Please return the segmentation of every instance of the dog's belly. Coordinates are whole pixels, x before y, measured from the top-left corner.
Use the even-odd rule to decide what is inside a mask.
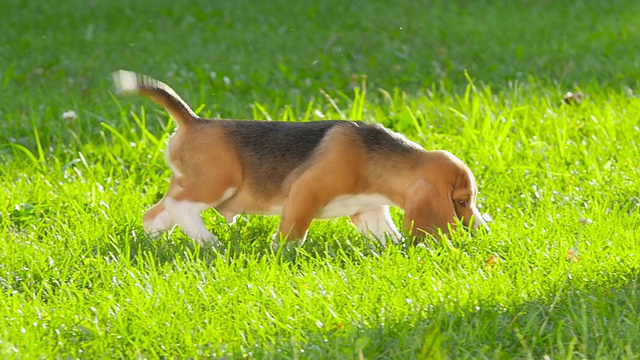
[[[357,195],[342,195],[335,198],[326,205],[316,216],[316,218],[331,218],[343,216],[348,216],[374,209],[384,205],[394,205],[389,199],[382,195],[378,194],[359,194]]]
[[[340,195],[332,200],[316,214],[315,218],[322,219],[327,219],[337,217],[354,215],[365,211],[374,209],[384,205],[394,205],[389,199],[382,195],[378,194],[360,194],[350,195]],[[265,215],[281,215],[282,211],[282,204],[272,205],[267,211],[257,213]]]

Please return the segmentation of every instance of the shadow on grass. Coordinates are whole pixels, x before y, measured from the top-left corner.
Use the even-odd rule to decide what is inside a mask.
[[[509,359],[518,358],[603,358],[637,358],[640,354],[640,343],[637,338],[640,331],[640,305],[637,301],[640,291],[637,272],[631,272],[626,283],[614,281],[607,286],[596,286],[585,291],[569,289],[559,294],[505,308],[498,304],[484,304],[472,309],[456,308],[452,309],[442,305],[432,307],[419,314],[394,323],[379,319],[372,319],[368,325],[357,324],[349,327],[329,329],[324,332],[305,332],[305,342],[295,342],[285,334],[275,342],[279,344],[277,350],[266,347],[252,354],[261,358],[295,358],[299,356],[307,358],[370,358],[434,359],[491,358]]]

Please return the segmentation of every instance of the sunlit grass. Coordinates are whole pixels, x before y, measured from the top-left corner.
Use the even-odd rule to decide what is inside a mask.
[[[535,357],[573,352],[584,355],[636,353],[638,256],[639,188],[637,182],[638,128],[625,117],[639,110],[637,101],[611,92],[602,106],[597,92],[580,106],[569,107],[526,91],[515,98],[471,85],[461,96],[432,95],[413,97],[397,92],[378,104],[367,102],[363,91],[356,92],[355,102],[342,101],[342,109],[328,100],[301,114],[287,108],[271,110],[256,103],[263,117],[278,118],[283,114],[312,122],[316,113],[331,118],[340,113],[361,113],[364,120],[392,124],[428,148],[449,148],[470,164],[480,182],[482,211],[493,216],[492,232],[471,238],[459,233],[447,241],[430,241],[426,247],[394,246],[384,248],[360,236],[343,220],[313,223],[307,243],[301,249],[277,254],[269,250],[269,236],[277,227],[277,218],[244,217],[231,228],[214,211],[206,213],[207,224],[226,246],[227,251],[200,250],[178,230],[155,241],[143,235],[140,223],[141,212],[161,196],[169,180],[161,148],[174,123],[143,99],[114,100],[126,125],[117,128],[104,121],[98,123],[104,135],[102,143],[79,144],[75,156],[60,152],[42,155],[37,148],[29,155],[18,146],[2,177],[9,197],[2,202],[3,226],[2,261],[5,311],[4,352],[23,350],[33,355],[64,354],[95,356],[185,356],[239,354],[254,356],[357,356],[358,350],[368,356],[400,356],[435,350],[423,348],[433,340],[450,356],[493,356],[499,353]],[[156,121],[159,133],[149,133],[146,124]],[[572,250],[580,261],[566,258]]]

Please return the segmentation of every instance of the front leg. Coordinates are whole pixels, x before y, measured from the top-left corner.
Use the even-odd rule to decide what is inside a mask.
[[[277,232],[273,237],[272,247],[277,248],[281,239],[285,239],[288,242],[299,241],[299,245],[304,244],[309,226],[311,222],[318,212],[328,200],[328,194],[316,190],[306,182],[300,180],[293,185],[288,197],[283,204],[281,221]]]
[[[293,200],[288,199],[283,206],[283,211],[280,224],[278,230],[272,237],[272,248],[276,249],[280,246],[280,241],[284,239],[288,243],[298,242],[298,245],[303,245],[306,239],[308,228],[317,210],[308,204],[305,204],[301,199]]]
[[[392,219],[389,210],[389,206],[383,205],[367,211],[361,212],[350,217],[353,224],[362,232],[366,234],[371,233],[382,242],[383,245],[386,245],[386,235],[390,236],[394,243],[399,243],[403,238]]]

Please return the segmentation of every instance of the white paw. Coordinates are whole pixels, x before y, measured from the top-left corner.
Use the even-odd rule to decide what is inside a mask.
[[[151,220],[143,222],[143,226],[146,233],[152,236],[156,236],[163,232],[168,230],[174,226],[173,222],[170,215],[167,211],[162,211]]]
[[[271,236],[272,243],[271,241],[271,247],[274,252],[278,250],[279,249],[281,244],[280,234],[278,231]]]
[[[222,215],[229,226],[233,226],[237,220],[239,216],[240,215],[228,212],[223,212]]]
[[[271,237],[272,241],[271,243],[271,247],[273,251],[277,251],[280,247],[283,242],[286,249],[290,249],[301,246],[305,243],[306,239],[306,233],[305,235],[302,239],[298,240],[288,241],[282,241],[281,237],[279,232],[275,232]]]
[[[211,246],[217,249],[222,249],[222,244],[212,233],[205,229],[203,229],[197,233],[193,234],[186,234],[195,241],[202,247]]]
[[[389,236],[394,244],[399,244],[403,242],[404,241],[404,237],[400,234],[398,230],[396,229],[394,232],[393,230],[387,233],[386,235]]]

